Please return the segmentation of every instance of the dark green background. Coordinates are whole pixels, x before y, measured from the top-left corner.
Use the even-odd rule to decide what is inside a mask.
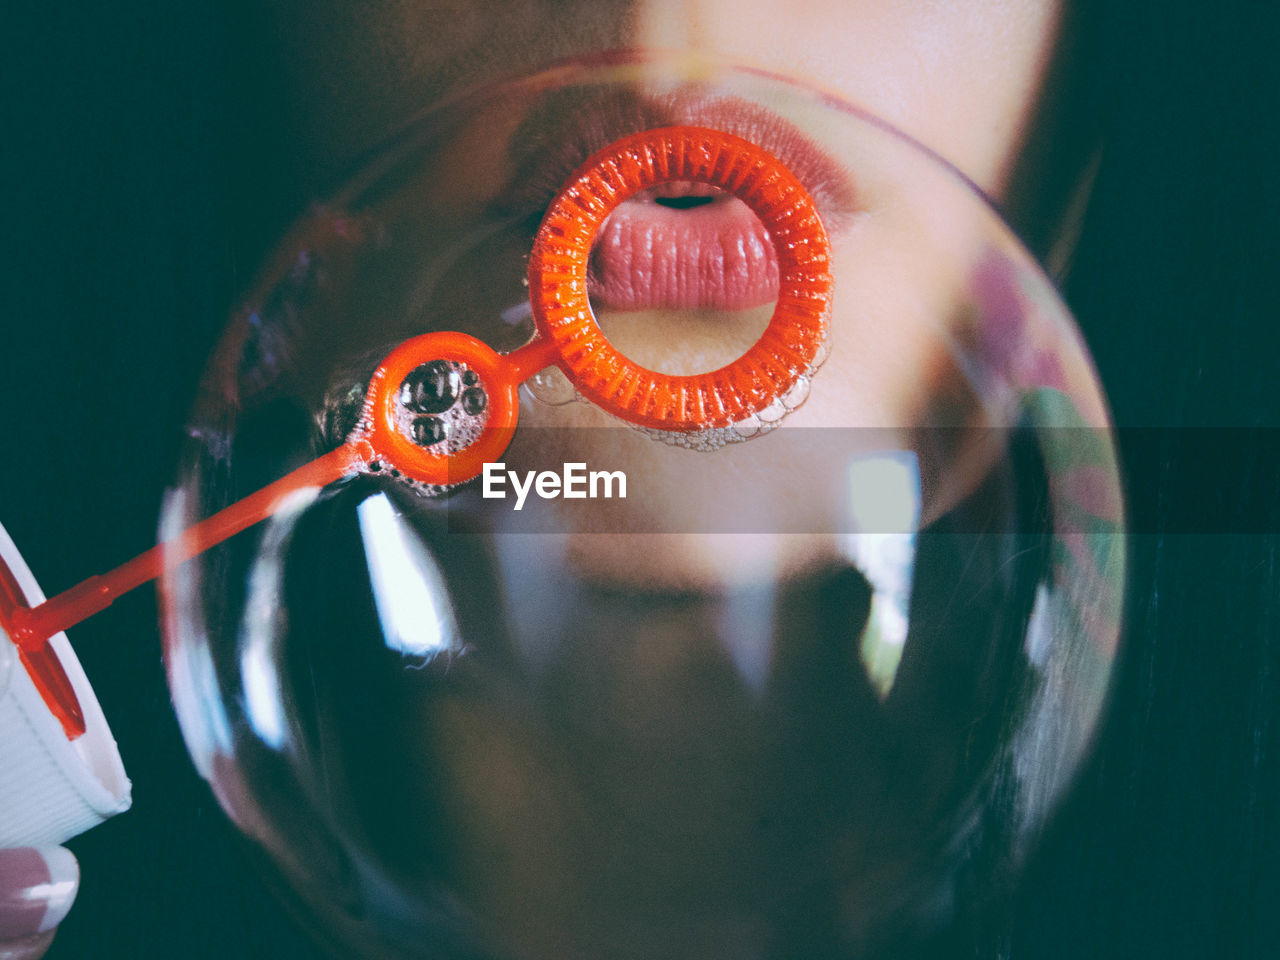
[[[0,17],[0,401],[6,446],[0,477],[0,517],[47,589],[69,585],[149,546],[195,378],[236,297],[287,223],[326,189],[292,164],[270,22],[253,4],[74,3]],[[1171,430],[1160,471],[1144,464],[1133,496],[1155,527],[1135,539],[1131,615],[1113,708],[1098,750],[1020,890],[1015,919],[962,955],[1013,958],[1260,958],[1280,955],[1280,576],[1274,531],[1280,528],[1280,476],[1249,478],[1277,495],[1257,502],[1257,534],[1195,535],[1160,527],[1165,482],[1187,475],[1227,496],[1257,465],[1245,449],[1221,460],[1193,456]],[[1145,3],[1109,4],[1088,54],[1109,141],[1067,295],[1077,312],[1121,423],[1142,426],[1277,426],[1280,420],[1278,275],[1280,78],[1274,54],[1280,34],[1245,1]],[[83,866],[84,886],[50,958],[310,957],[315,953],[267,895],[182,748],[164,684],[152,594],[142,590],[76,630],[74,640],[118,737],[135,786],[135,810],[71,843]]]

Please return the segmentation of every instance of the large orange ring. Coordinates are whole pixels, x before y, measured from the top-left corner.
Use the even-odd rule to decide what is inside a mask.
[[[512,439],[518,418],[517,375],[507,359],[479,340],[467,334],[449,331],[425,334],[410,339],[393,350],[379,367],[371,380],[368,393],[371,422],[368,439],[377,456],[409,478],[433,485],[455,484],[479,475],[484,464],[500,457]],[[479,437],[471,444],[451,454],[436,451],[417,445],[397,428],[397,399],[403,382],[416,367],[436,359],[460,362],[477,371],[488,398],[488,420]]]
[[[727,426],[760,411],[785,394],[814,363],[826,333],[831,294],[829,239],[813,200],[798,179],[776,158],[741,137],[700,127],[666,127],[638,133],[615,142],[589,159],[552,203],[536,236],[529,267],[531,305],[540,335],[556,344],[556,361],[582,395],[615,416],[644,426],[685,431]],[[591,312],[587,288],[588,259],[596,236],[607,216],[624,200],[649,186],[670,181],[692,181],[714,185],[740,198],[755,212],[773,240],[778,258],[780,286],[776,308],[763,335],[741,358],[717,370],[697,375],[666,375],[631,362],[607,341]]]

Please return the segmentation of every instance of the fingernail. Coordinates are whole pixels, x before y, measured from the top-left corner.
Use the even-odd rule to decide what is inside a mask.
[[[35,848],[0,849],[0,941],[32,936],[52,930],[64,919],[74,902],[79,882],[79,868],[74,856],[63,847]]]

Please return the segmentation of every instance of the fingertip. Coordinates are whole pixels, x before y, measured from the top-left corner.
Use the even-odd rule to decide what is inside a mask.
[[[61,847],[36,848],[26,847],[0,850],[0,942],[7,944],[21,944],[24,939],[51,932],[66,916],[74,902],[79,884],[79,867],[73,853]]]
[[[77,859],[66,847],[41,848],[40,852],[47,865],[50,877],[45,916],[37,932],[42,933],[54,930],[65,918],[75,901],[80,881],[80,871]]]

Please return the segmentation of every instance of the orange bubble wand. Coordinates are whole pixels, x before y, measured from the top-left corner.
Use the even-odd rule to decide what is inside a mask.
[[[28,606],[11,571],[0,562],[0,627],[8,633],[42,697],[71,740],[85,732],[84,720],[67,676],[47,641],[109,605],[117,598],[273,514],[285,498],[299,489],[320,487],[385,465],[421,483],[445,487],[472,479],[507,449],[518,423],[518,386],[544,368],[557,365],[583,397],[624,422],[661,431],[694,432],[729,426],[764,410],[814,367],[826,335],[831,296],[829,239],[813,200],[798,179],[777,159],[741,137],[705,128],[678,126],[640,132],[615,142],[590,158],[554,199],[537,233],[529,263],[530,300],[537,332],[531,342],[504,356],[464,332],[434,332],[412,338],[391,351],[370,379],[361,424],[345,443],[105,574],[93,577],[35,606]],[[776,248],[780,281],[778,300],[766,330],[744,355],[715,371],[693,375],[665,375],[637,365],[614,348],[599,329],[588,301],[587,272],[592,245],[604,221],[621,202],[647,188],[676,180],[709,184],[739,198],[757,215]],[[466,408],[461,437],[447,438],[435,415],[459,405]]]

